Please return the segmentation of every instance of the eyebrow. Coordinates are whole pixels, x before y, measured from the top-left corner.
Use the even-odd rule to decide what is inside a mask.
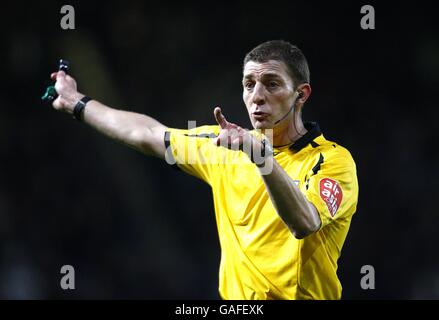
[[[282,78],[279,74],[275,73],[264,73],[262,77],[263,78],[275,78],[282,79]],[[252,79],[254,78],[254,75],[252,74],[248,74],[244,76],[243,80]]]

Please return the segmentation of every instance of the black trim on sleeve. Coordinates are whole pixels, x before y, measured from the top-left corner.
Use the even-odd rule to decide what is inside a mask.
[[[313,173],[316,174],[320,170],[321,166],[321,165],[324,161],[324,158],[321,152],[320,155],[319,159],[317,163],[312,169]]]
[[[165,131],[164,137],[165,153],[165,160],[168,159],[173,160],[171,161],[175,163],[170,166],[174,169],[180,171],[180,169],[177,165],[172,153],[172,151],[170,141],[171,132],[169,131]]]
[[[207,138],[215,138],[219,136],[213,133],[201,133],[199,134],[183,134],[188,137]]]
[[[170,133],[171,135],[170,131],[165,131],[164,138],[164,142],[165,148],[167,153],[168,152],[170,145]],[[171,151],[171,155],[172,157],[172,153]]]
[[[313,148],[315,148],[321,145],[319,145],[319,144],[314,141],[311,141],[310,143]]]

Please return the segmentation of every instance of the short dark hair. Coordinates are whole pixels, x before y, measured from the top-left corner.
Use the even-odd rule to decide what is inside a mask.
[[[301,50],[296,46],[284,40],[271,40],[263,43],[254,48],[249,52],[246,55],[244,59],[244,67],[248,61],[252,61],[262,63],[272,60],[282,61],[286,64],[289,73],[293,81],[294,86],[310,82],[310,73],[307,61]]]

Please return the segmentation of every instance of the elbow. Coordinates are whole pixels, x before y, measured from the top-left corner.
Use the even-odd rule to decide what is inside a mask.
[[[303,233],[298,231],[294,231],[292,232],[295,238],[299,240],[303,239],[310,234]]]
[[[292,229],[292,232],[295,238],[299,240],[303,239],[313,234],[319,230],[321,225],[321,221],[319,217],[317,220],[312,222],[301,228]]]
[[[300,240],[305,238],[310,235],[314,233],[315,231],[306,230],[303,230],[299,231],[293,231],[293,234],[296,239]]]
[[[150,134],[149,129],[145,128],[144,128],[140,130],[139,129],[131,131],[127,140],[128,144],[140,151],[146,153],[150,148],[148,137]]]
[[[309,203],[309,209],[308,214],[307,214],[305,219],[303,219],[300,227],[295,229],[292,229],[292,232],[295,238],[300,240],[315,233],[320,230],[322,222],[317,210],[313,204]]]

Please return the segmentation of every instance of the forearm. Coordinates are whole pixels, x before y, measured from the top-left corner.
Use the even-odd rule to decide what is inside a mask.
[[[83,121],[101,133],[117,141],[125,144],[133,148],[146,154],[153,155],[158,157],[164,159],[165,155],[164,135],[166,127],[153,118],[143,115],[131,112],[114,109],[94,100],[88,102],[80,115],[76,114],[76,118],[80,117]],[[73,114],[77,103],[85,96],[78,92],[76,82],[73,78],[61,71],[51,74],[51,79],[56,80],[55,87],[58,97],[54,100],[52,104],[55,109],[66,113]]]
[[[101,133],[113,139],[136,149],[142,152],[150,154],[151,153],[147,142],[151,140],[150,138],[153,134],[154,128],[165,127],[156,120],[148,116],[132,112],[114,109],[107,106],[95,100],[91,100],[87,105],[82,115],[83,121]]]
[[[292,232],[296,238],[303,238],[319,229],[321,224],[321,221],[317,211],[313,204],[309,202],[294,182],[272,156],[266,159],[266,165],[273,168],[270,174],[263,174],[261,175],[271,200],[278,214]]]
[[[164,147],[163,138],[166,127],[156,120],[148,116],[132,112],[114,109],[103,104],[95,100],[90,100],[83,110],[81,116],[81,120],[102,134],[114,140],[129,146],[143,153],[156,156],[160,158],[164,158]],[[73,114],[74,105],[85,95],[76,93],[70,97],[65,99],[65,106],[64,110],[68,113]]]

